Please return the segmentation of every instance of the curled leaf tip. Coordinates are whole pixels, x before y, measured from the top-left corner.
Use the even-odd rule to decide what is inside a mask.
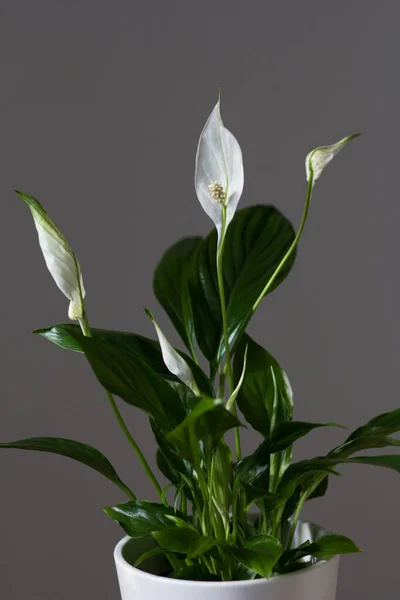
[[[145,307],[144,306],[144,311],[148,318],[154,323],[154,317],[150,310]]]

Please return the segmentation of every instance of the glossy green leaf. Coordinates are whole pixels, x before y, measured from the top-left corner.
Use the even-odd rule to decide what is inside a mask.
[[[254,304],[294,239],[295,233],[289,221],[273,206],[257,205],[238,211],[229,226],[225,240],[224,261],[224,278],[227,309],[229,338],[232,346],[244,330],[251,317]],[[216,262],[217,232],[213,230],[201,243],[193,259],[193,266],[190,278],[190,287],[196,336],[200,348],[210,362],[214,363],[217,357],[221,358],[224,352],[224,346],[221,338],[222,334],[221,312],[217,281]],[[270,291],[274,289],[285,279],[294,262],[294,256],[287,263]]]
[[[245,501],[246,511],[250,508],[252,504],[258,504],[261,500],[264,508],[269,511],[276,507],[276,505],[280,502],[280,498],[276,494],[269,492],[267,488],[257,485],[257,482],[253,482],[249,484],[247,483],[242,484],[242,488],[244,492],[245,496]]]
[[[155,532],[171,527],[171,520],[167,517],[177,515],[171,507],[167,507],[163,504],[135,500],[126,503],[113,506],[104,507],[106,514],[119,524],[130,537],[137,538],[153,534]]]
[[[307,556],[313,556],[320,560],[327,560],[335,555],[342,554],[357,553],[361,551],[352,540],[342,535],[329,534],[323,536],[313,543],[309,542],[303,544],[299,547],[284,552],[279,562],[281,567]]]
[[[307,500],[310,500],[319,498],[324,497],[328,489],[329,483],[329,476],[325,476],[318,484],[317,486],[312,493],[308,496]]]
[[[384,413],[372,419],[365,425],[357,429],[347,438],[346,442],[349,442],[357,438],[368,436],[368,437],[375,436],[387,436],[393,433],[400,431],[400,408],[393,411]]]
[[[138,357],[125,349],[105,340],[80,336],[76,336],[98,380],[107,390],[116,395],[128,403],[149,413],[159,425],[169,430],[173,428],[184,419],[186,413],[177,392],[159,375],[150,367]],[[76,337],[74,332],[71,336]]]
[[[270,447],[270,452],[274,453],[284,449],[291,445],[300,438],[306,435],[315,429],[323,427],[343,427],[335,423],[311,423],[300,421],[283,421],[278,423],[270,437],[264,443]]]
[[[240,422],[233,414],[226,410],[222,401],[209,398],[202,398],[194,407],[184,420],[168,435],[168,441],[174,445],[185,459],[194,462],[198,452],[199,442],[203,442],[204,446],[208,449],[208,454],[225,432],[236,427],[240,426]]]
[[[286,422],[291,419],[293,407],[292,391],[286,375],[277,362],[268,352],[247,335],[245,335],[238,346],[234,359],[234,374],[236,384],[240,376],[242,369],[244,354],[247,346],[247,364],[243,382],[237,397],[237,404],[248,422],[266,438],[271,434],[271,423],[274,419],[276,427],[282,421]]]
[[[159,530],[152,533],[152,535],[161,546],[170,552],[187,555],[188,560],[206,553],[217,544],[216,538],[203,536],[194,529],[190,527],[171,527]]]
[[[186,566],[174,571],[170,576],[171,578],[184,580],[195,581],[221,581],[221,578],[215,575],[210,573],[204,566],[197,563],[192,565]]]
[[[282,553],[282,547],[279,541],[274,537],[266,535],[257,535],[246,540],[244,547],[238,548],[236,547],[232,549],[236,557],[244,566],[265,578],[269,578],[276,563],[279,559]]]
[[[189,350],[193,347],[194,339],[194,329],[192,311],[189,294],[188,283],[188,277],[192,258],[202,240],[201,236],[181,239],[168,249],[163,256],[154,273],[153,286],[154,292],[156,297],[164,309],[167,313],[186,346]]]
[[[212,460],[212,479],[211,484],[213,496],[219,504],[228,509],[231,502],[231,486],[233,466],[232,459],[232,453],[229,447],[222,438],[216,445]]]
[[[166,380],[177,382],[179,380],[168,369],[164,362],[159,342],[138,334],[93,328],[91,332],[93,340],[102,342],[113,347],[115,351],[119,351],[125,355],[133,356],[140,359]],[[70,324],[63,324],[54,326],[49,328],[37,330],[34,333],[38,334],[48,340],[65,349],[71,350],[82,353],[83,351],[81,342],[84,337],[79,326]],[[201,391],[209,395],[213,394],[212,388],[208,378],[189,356],[178,350],[179,353],[188,364],[194,375],[197,384]]]
[[[369,436],[367,435],[360,436],[362,437],[352,439],[339,446],[330,452],[328,456],[333,457],[347,458],[355,453],[363,450],[393,446],[400,446],[400,440],[388,437],[376,435]]]
[[[354,463],[378,466],[391,469],[400,473],[400,455],[382,455],[378,456],[365,456],[348,458],[320,457],[295,463],[291,465],[284,475],[278,487],[277,493],[285,498],[289,498],[294,492],[297,486],[301,484],[303,480],[311,475],[322,474],[332,472],[337,465]]]
[[[90,446],[73,440],[61,438],[42,437],[40,438],[31,438],[5,443],[0,443],[0,448],[11,448],[36,451],[47,452],[64,456],[75,460],[92,468],[107,478],[130,495],[132,494],[127,487],[121,480],[113,467],[106,457],[101,452]]]
[[[167,554],[165,548],[159,547],[161,546],[156,546],[156,547],[142,554],[136,561],[134,565],[136,568],[138,567],[144,562],[153,558],[154,557]]]

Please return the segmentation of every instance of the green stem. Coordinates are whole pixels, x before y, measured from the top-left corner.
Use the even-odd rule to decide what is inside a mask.
[[[117,406],[112,394],[106,389],[106,393],[110,403],[117,420],[125,436],[137,455],[142,466],[155,488],[161,499],[162,489],[150,467],[144,455],[136,442],[132,436],[129,431]]]
[[[227,315],[223,274],[223,256],[225,243],[226,223],[226,206],[222,205],[222,227],[220,241],[217,251],[217,271],[218,285],[221,304],[221,311],[223,331],[223,336],[225,348],[226,364],[226,372],[229,385],[230,394],[232,394],[234,390],[234,384],[231,360]],[[239,428],[235,428],[235,440],[236,458],[238,462],[241,458],[241,445]],[[237,416],[236,402],[233,407],[233,414]]]
[[[298,243],[304,229],[308,214],[313,188],[313,176],[311,176],[308,185],[307,193],[301,221],[298,231],[293,242],[271,277],[253,306],[252,310],[253,314],[263,298],[270,290],[279,274],[287,261],[293,253]]]
[[[297,526],[304,503],[307,497],[307,495],[303,494],[300,498],[294,515],[292,524],[287,544],[287,549],[290,549],[293,541]]]
[[[157,480],[140,448],[130,433],[117,406],[112,394],[106,389],[106,393],[113,411],[120,426],[125,436],[137,455],[141,464],[154,486],[161,499],[162,489]],[[85,311],[79,321],[84,337],[91,337],[91,332]]]

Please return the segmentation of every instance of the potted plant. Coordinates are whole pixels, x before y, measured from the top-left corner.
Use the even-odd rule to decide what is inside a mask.
[[[390,434],[400,430],[400,409],[380,415],[346,436],[344,442],[325,455],[292,463],[292,444],[316,428],[338,426],[334,423],[311,423],[292,420],[293,399],[288,377],[273,356],[245,332],[262,299],[283,282],[294,264],[297,247],[306,222],[314,186],[326,165],[356,134],[331,145],[314,149],[306,158],[307,193],[298,233],[274,206],[258,205],[236,211],[244,185],[242,154],[237,140],[222,124],[219,100],[200,135],[195,166],[195,188],[200,204],[216,226],[207,237],[183,238],[166,251],[154,273],[154,293],[186,345],[187,353],[172,347],[150,310],[146,312],[155,327],[157,341],[132,333],[91,328],[84,304],[85,293],[80,265],[68,242],[36,199],[21,192],[16,192],[32,212],[45,262],[59,288],[70,301],[68,315],[79,324],[57,325],[34,332],[59,346],[84,354],[107,397],[119,425],[157,491],[159,502],[140,501],[101,452],[87,445],[69,439],[35,438],[3,443],[1,447],[50,452],[70,457],[100,472],[127,495],[126,502],[103,509],[127,534],[116,547],[115,558],[123,600],[152,600],[167,594],[179,599],[314,600],[334,600],[339,555],[360,551],[351,540],[299,519],[304,502],[326,494],[329,479],[343,463],[358,463],[400,470],[400,454],[359,455],[362,450],[400,445]],[[121,416],[115,396],[148,414],[157,445],[157,465],[170,484],[162,488]],[[240,434],[243,426],[255,428],[263,440],[250,456],[242,456]],[[229,430],[234,432],[234,451],[223,438]]]

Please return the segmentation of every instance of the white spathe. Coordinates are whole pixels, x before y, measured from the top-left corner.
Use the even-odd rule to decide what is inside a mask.
[[[37,200],[31,196],[18,191],[15,191],[19,196],[30,208],[38,234],[39,242],[45,261],[46,265],[52,276],[57,286],[70,301],[68,312],[69,319],[76,320],[81,319],[84,313],[84,305],[83,300],[85,296],[85,292],[80,265],[75,255],[71,249],[66,239]]]
[[[362,134],[357,133],[344,138],[332,145],[319,147],[310,152],[307,156],[305,161],[307,181],[312,177],[313,184],[315,183],[328,163],[342,150],[347,143]]]
[[[226,221],[225,228],[227,228],[234,215],[243,190],[244,182],[244,175],[242,153],[238,142],[231,132],[224,127],[220,114],[220,103],[218,102],[207,121],[199,139],[195,167],[195,187],[198,198],[205,212],[212,220],[216,227],[219,241],[221,237],[223,224],[223,206],[226,206]]]
[[[164,362],[170,372],[175,375],[179,379],[197,395],[200,393],[191,370],[188,364],[170,343],[156,321],[153,315],[149,310],[145,309],[145,312],[152,322],[155,328],[159,341]]]

